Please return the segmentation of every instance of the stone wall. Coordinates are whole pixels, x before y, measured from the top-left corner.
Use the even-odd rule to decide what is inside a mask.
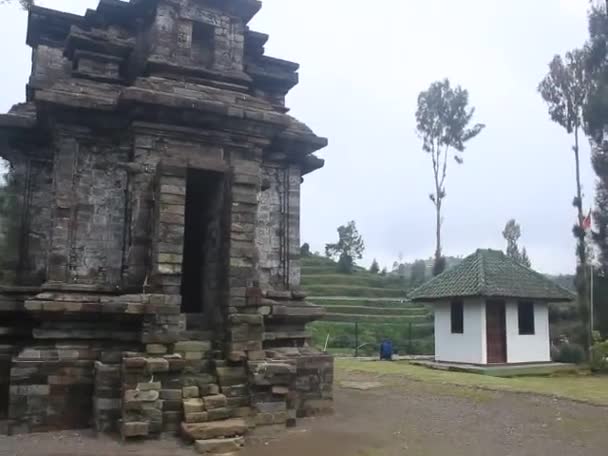
[[[71,237],[69,269],[71,281],[75,283],[98,283],[109,285],[120,286],[122,275],[122,261],[124,242],[125,194],[124,190],[127,186],[127,174],[123,167],[128,158],[125,152],[111,145],[107,145],[99,138],[91,138],[80,143],[74,165],[72,194],[78,197],[73,208],[73,221]]]
[[[187,2],[175,3],[161,2],[158,8],[155,22],[153,26],[155,31],[151,59],[166,61],[170,60],[174,64],[189,66],[201,66],[210,68],[216,71],[233,72],[243,71],[244,40],[244,24],[217,10],[214,10],[195,2]]]
[[[20,283],[30,285],[39,285],[46,280],[48,253],[50,246],[50,235],[52,220],[52,170],[50,162],[39,160],[32,160],[29,164],[29,173],[26,192],[27,198],[27,206],[25,210],[26,218],[24,222],[25,237],[22,249],[25,258],[22,267]]]
[[[300,267],[299,263],[300,247],[300,187],[301,175],[298,167],[286,167],[276,163],[265,163],[262,176],[264,187],[261,193],[256,226],[256,244],[258,249],[260,282],[261,286],[281,290],[300,287]]]
[[[124,166],[128,158],[124,151],[100,137],[81,137],[86,132],[66,131],[58,141],[54,162],[53,189],[54,201],[52,205],[54,213],[51,253],[49,260],[49,280],[59,282],[117,287],[121,285],[123,253],[125,241],[125,228],[124,224],[126,205],[127,174]]]
[[[41,44],[33,48],[32,63],[32,71],[29,83],[36,87],[48,87],[54,82],[60,79],[69,77],[71,68],[71,63],[63,54],[63,43],[57,43],[55,47],[49,44]]]

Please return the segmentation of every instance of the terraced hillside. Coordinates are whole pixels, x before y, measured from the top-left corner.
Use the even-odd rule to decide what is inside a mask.
[[[392,275],[383,276],[370,273],[359,267],[353,274],[338,274],[336,263],[324,257],[313,256],[302,259],[302,287],[309,295],[308,301],[327,308],[327,316],[324,320],[310,325],[316,346],[323,347],[329,334],[328,350],[339,353],[352,354],[358,342],[360,353],[375,353],[381,341],[385,338],[392,340],[399,353],[426,354],[433,353],[433,336],[432,313],[426,306],[411,303],[405,298],[410,288],[408,281]]]

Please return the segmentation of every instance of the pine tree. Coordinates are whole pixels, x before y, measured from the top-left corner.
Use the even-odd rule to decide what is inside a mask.
[[[514,219],[510,219],[507,223],[503,232],[503,236],[507,242],[506,255],[523,265],[527,267],[531,267],[531,263],[525,247],[520,253],[518,241],[521,236],[521,227]]]
[[[521,264],[529,268],[531,268],[531,262],[527,253],[526,247],[525,249],[524,247],[521,256]]]
[[[377,274],[380,272],[380,268],[378,263],[376,259],[374,259],[372,263],[369,271],[373,274]]]

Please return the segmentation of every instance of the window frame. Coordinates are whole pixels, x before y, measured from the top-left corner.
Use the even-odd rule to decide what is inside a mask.
[[[535,304],[533,301],[523,300],[518,302],[518,335],[536,335],[536,327]]]
[[[451,300],[450,303],[450,321],[451,325],[450,326],[451,334],[464,334],[464,304],[463,300]]]

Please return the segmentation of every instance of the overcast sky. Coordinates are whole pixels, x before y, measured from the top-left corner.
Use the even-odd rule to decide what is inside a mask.
[[[448,172],[443,231],[445,255],[465,255],[480,247],[503,248],[502,230],[508,218],[516,218],[522,227],[522,242],[528,249],[534,267],[546,273],[568,273],[573,271],[575,246],[571,231],[576,215],[571,203],[575,192],[574,161],[570,139],[560,127],[550,122],[545,105],[536,90],[553,55],[581,45],[585,41],[587,0],[381,0],[263,0],[263,8],[251,25],[253,29],[270,34],[266,54],[301,63],[301,83],[287,98],[293,114],[310,125],[318,135],[328,137],[331,145],[319,155],[326,159],[325,168],[305,178],[302,207],[302,239],[319,251],[337,238],[336,226],[355,219],[366,244],[364,264],[376,257],[382,266],[390,266],[401,252],[407,260],[430,257],[434,250],[434,209],[427,196],[433,187],[430,159],[423,151],[415,130],[415,112],[418,93],[434,81],[445,77],[469,90],[471,103],[477,108],[476,121],[487,124],[486,130],[468,145],[461,168],[451,161]],[[15,7],[0,5],[0,52],[3,58],[0,112],[24,99],[24,87],[30,68],[30,50],[25,46],[26,14]],[[96,0],[39,0],[39,5],[79,13],[97,4]],[[594,180],[586,141],[581,155],[586,208],[593,202]]]

